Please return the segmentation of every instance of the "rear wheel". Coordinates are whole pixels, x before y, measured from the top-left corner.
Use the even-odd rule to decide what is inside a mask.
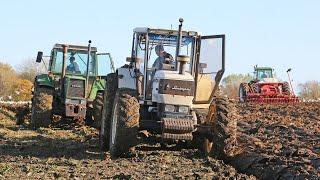
[[[99,138],[100,146],[101,150],[105,151],[109,149],[110,131],[110,124],[112,111],[114,100],[115,95],[118,87],[118,82],[117,75],[116,73],[112,73],[107,75],[106,82],[106,86],[104,94],[103,110],[102,111],[101,124]]]
[[[36,129],[40,127],[47,127],[51,124],[52,118],[52,113],[53,93],[53,89],[45,87],[42,87],[36,86],[34,92],[33,98],[32,99],[31,118],[31,125]]]
[[[224,159],[235,155],[236,145],[237,127],[236,112],[235,107],[233,102],[226,98],[217,98],[215,102],[215,120],[213,124],[213,146],[214,154],[216,154],[218,158]]]
[[[93,102],[93,114],[94,120],[92,126],[96,128],[100,128],[101,124],[101,119],[102,115],[103,105],[104,97],[103,92],[97,92],[97,94],[95,100]]]
[[[290,94],[291,92],[290,87],[288,82],[284,82],[282,86],[282,91],[285,93]]]
[[[212,146],[212,138],[209,138],[208,135],[212,132],[205,134],[198,134],[198,133],[194,135],[194,142],[197,147],[198,148],[206,155],[207,155],[211,152]],[[210,121],[208,121],[207,116],[209,112],[208,113],[208,109],[204,109],[200,110],[196,110],[196,117],[197,115],[198,124],[205,125],[211,125],[214,124]]]
[[[247,96],[249,92],[249,87],[248,83],[241,83],[239,88],[239,92],[238,97],[239,95],[239,101],[242,102],[242,103],[247,101]]]
[[[140,115],[139,112],[140,107],[139,103],[137,99],[137,94],[135,90],[127,89],[119,89],[115,97],[111,121],[110,145],[110,153],[112,157],[118,157],[130,151],[131,148],[137,144],[137,140],[136,136],[138,132],[139,120]]]
[[[260,88],[258,84],[259,83],[253,83],[252,85],[251,83],[252,90],[253,88],[254,93],[260,93]]]

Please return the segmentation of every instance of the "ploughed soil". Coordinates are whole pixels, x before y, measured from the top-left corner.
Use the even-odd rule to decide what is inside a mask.
[[[180,147],[171,146],[163,148],[158,144],[149,145],[141,144],[136,148],[136,153],[129,157],[116,159],[111,159],[109,153],[103,153],[99,150],[98,131],[92,127],[82,126],[68,122],[62,122],[50,128],[41,128],[35,131],[28,127],[28,122],[21,125],[16,125],[14,113],[2,110],[0,114],[0,179],[19,179],[23,178],[32,179],[256,179],[255,177],[239,173],[231,166],[226,164],[221,160],[203,156],[199,151],[192,149],[184,149]]]
[[[205,157],[196,149],[186,149],[182,146],[171,146],[163,148],[158,144],[140,144],[136,149],[136,153],[127,158],[111,159],[109,154],[100,152],[98,144],[98,130],[87,126],[82,126],[68,122],[57,123],[52,128],[41,128],[35,131],[30,128],[27,121],[21,125],[16,125],[15,118],[22,115],[13,113],[14,109],[0,109],[0,179],[5,178],[15,179],[19,178],[36,179],[63,179],[67,178],[74,179],[257,179],[319,179],[320,175],[320,103],[296,103],[298,104],[281,105],[273,104],[269,105],[257,104],[237,104],[238,115],[238,154],[230,159],[218,160],[213,157]]]
[[[238,122],[238,145],[241,153],[234,157],[229,163],[233,165],[238,171],[254,175],[260,179],[320,179],[320,103],[298,103],[296,104],[284,104],[280,105],[274,104],[237,104],[239,117]]]

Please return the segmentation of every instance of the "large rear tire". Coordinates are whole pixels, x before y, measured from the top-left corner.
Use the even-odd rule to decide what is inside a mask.
[[[290,87],[288,82],[284,82],[282,86],[282,91],[287,94],[291,94],[291,92]]]
[[[204,155],[208,155],[211,151],[212,147],[212,141],[210,137],[207,136],[212,133],[211,132],[204,134],[200,134],[198,133],[194,135],[194,139],[193,141],[196,146],[200,151],[204,153]],[[196,115],[198,123],[198,124],[205,125],[212,125],[214,124],[210,121],[208,121],[207,116],[209,112],[208,113],[208,109],[203,109],[199,110],[196,110]]]
[[[99,137],[100,149],[103,151],[109,150],[110,130],[110,125],[112,112],[114,100],[118,86],[118,78],[116,73],[112,73],[107,75],[106,80],[106,87],[104,92],[103,111],[102,109],[101,124]]]
[[[236,151],[237,139],[236,141],[237,133],[237,127],[236,110],[233,102],[230,100],[226,98],[217,98],[215,101],[215,120],[213,124],[213,151],[216,156],[221,159],[225,159],[234,156]]]
[[[243,103],[246,102],[247,102],[247,96],[249,92],[249,87],[248,83],[241,83],[239,88],[239,92],[238,94],[239,98],[239,102]]]
[[[52,111],[53,97],[53,93],[54,93],[53,89],[45,87],[36,86],[34,92],[33,98],[32,99],[31,118],[31,124],[34,129],[36,129],[40,127],[47,127],[51,124],[52,118]]]
[[[138,132],[140,114],[139,113],[140,106],[137,98],[137,94],[135,90],[127,89],[119,89],[117,92],[115,97],[111,121],[110,145],[110,155],[114,158],[121,156],[129,152],[131,148],[137,144],[137,138],[136,136]]]
[[[101,126],[101,121],[103,108],[104,96],[103,92],[97,92],[97,94],[95,100],[93,102],[93,116],[94,120],[92,126],[99,129]]]

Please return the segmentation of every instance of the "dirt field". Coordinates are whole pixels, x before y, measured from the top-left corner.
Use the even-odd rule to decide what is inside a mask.
[[[225,164],[221,161],[216,159],[203,157],[198,151],[178,148],[168,148],[164,150],[156,146],[152,146],[140,145],[137,149],[137,154],[133,157],[111,160],[108,153],[104,154],[100,153],[98,145],[98,132],[93,128],[84,126],[78,127],[74,127],[58,125],[54,128],[42,128],[36,131],[31,130],[26,126],[16,126],[14,120],[9,118],[14,114],[2,114],[0,116],[0,178],[32,178],[53,179],[57,178],[88,179],[112,178],[119,179],[182,179],[223,179],[227,178],[236,179],[255,179],[254,177],[238,173],[233,167]]]
[[[299,103],[292,105],[267,105],[239,104],[237,109],[239,114],[238,127],[239,136],[238,143],[243,152],[231,160],[231,164],[241,172],[253,174],[262,179],[319,179],[320,175],[320,103]]]
[[[61,178],[80,179],[98,179],[102,178],[129,179],[246,179],[295,179],[318,179],[320,175],[320,103],[301,103],[294,105],[255,105],[241,104],[237,105],[239,114],[238,131],[239,154],[233,158],[223,161],[204,157],[197,150],[174,147],[163,149],[158,145],[148,145],[142,144],[137,147],[137,154],[131,157],[111,160],[109,154],[100,153],[98,146],[98,132],[93,128],[85,126],[69,126],[62,123],[56,125],[52,128],[41,128],[35,132],[26,125],[15,125],[15,114],[9,111],[0,113],[0,178],[12,179],[23,178],[32,179],[36,178],[49,179]],[[241,173],[254,174],[249,176]]]

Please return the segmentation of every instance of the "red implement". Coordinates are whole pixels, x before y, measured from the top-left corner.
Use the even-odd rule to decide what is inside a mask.
[[[240,102],[244,102],[265,103],[295,103],[300,102],[300,99],[295,95],[288,88],[286,83],[242,83],[240,86],[239,94]]]

